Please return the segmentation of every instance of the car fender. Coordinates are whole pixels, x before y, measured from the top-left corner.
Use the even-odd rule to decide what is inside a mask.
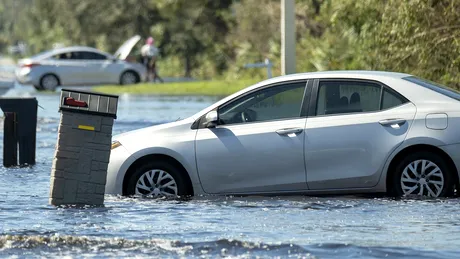
[[[428,137],[414,137],[412,138],[406,139],[389,155],[385,163],[381,174],[378,182],[375,188],[379,191],[385,192],[387,191],[386,180],[388,173],[389,166],[393,160],[396,156],[398,154],[403,150],[409,147],[417,145],[428,145],[436,147],[438,147],[446,144],[437,139],[432,138]]]
[[[131,154],[123,163],[117,176],[116,183],[117,189],[121,190],[123,186],[123,182],[126,174],[130,166],[136,161],[141,158],[145,156],[152,155],[165,155],[170,157],[174,159],[180,163],[185,169],[192,183],[195,195],[204,193],[201,186],[196,169],[195,163],[189,161],[179,153],[171,149],[166,148],[162,147],[151,147],[139,150]],[[192,161],[195,161],[194,156]]]
[[[144,82],[146,81],[147,71],[146,67],[144,65],[137,63],[131,63],[133,64],[128,64],[125,68],[125,69],[120,75],[124,72],[128,70],[131,70],[137,72],[139,76],[140,82]]]
[[[59,85],[63,85],[63,82],[60,75],[57,71],[46,70],[46,71],[41,72],[39,78],[39,82],[40,84],[44,76],[48,75],[52,75],[56,77],[58,79]]]

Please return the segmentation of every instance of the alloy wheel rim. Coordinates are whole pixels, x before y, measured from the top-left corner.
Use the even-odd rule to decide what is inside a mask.
[[[47,76],[43,78],[43,82],[42,83],[44,88],[48,90],[52,90],[56,88],[58,84],[58,83],[57,79],[53,76]]]
[[[159,197],[174,197],[178,195],[178,191],[177,184],[173,177],[168,173],[162,170],[158,169],[154,169],[146,172],[143,174],[141,176],[138,180],[135,187],[135,191],[136,195],[148,196]]]
[[[131,84],[135,83],[136,79],[137,78],[133,75],[135,74],[129,73],[125,73],[122,80],[123,84]]]
[[[401,178],[400,182],[402,190],[405,195],[413,195],[433,197],[439,197],[443,189],[444,185],[444,178],[441,169],[434,163],[428,160],[421,159],[412,162],[404,168]]]

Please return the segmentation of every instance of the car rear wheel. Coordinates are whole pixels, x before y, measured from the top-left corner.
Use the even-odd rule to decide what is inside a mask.
[[[41,78],[40,83],[41,90],[55,91],[58,86],[59,86],[59,82],[58,78],[54,75],[50,74],[46,74],[48,75],[45,75]]]
[[[445,160],[440,156],[431,152],[418,152],[409,155],[398,163],[393,179],[393,188],[394,195],[399,197],[404,196],[437,197],[444,197],[452,195],[453,189],[453,177]]]
[[[38,91],[39,91],[43,90],[41,86],[39,85],[34,85],[34,88]]]
[[[130,71],[126,71],[121,75],[120,82],[121,85],[125,85],[136,84],[138,81],[138,75],[134,72]]]
[[[171,197],[171,198],[190,195],[190,189],[187,185],[187,182],[184,178],[184,173],[171,164],[159,161],[154,161],[140,167],[133,173],[128,182],[127,191],[127,195],[136,195],[152,197]]]

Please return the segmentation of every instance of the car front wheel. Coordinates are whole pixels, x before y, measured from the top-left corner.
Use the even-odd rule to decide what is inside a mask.
[[[157,161],[159,162],[151,162],[138,168],[129,179],[127,189],[127,195],[134,195],[154,197],[177,197],[191,195],[184,176],[184,172],[178,169],[174,166],[168,163]]]
[[[396,196],[407,196],[444,197],[452,195],[453,189],[453,180],[452,173],[447,165],[445,160],[440,156],[431,152],[418,152],[409,155],[401,161],[399,163],[396,169],[393,180],[393,191]]]
[[[51,74],[46,74],[48,75],[45,75],[41,78],[40,83],[41,90],[55,91],[56,89],[59,85],[59,80],[56,76]]]

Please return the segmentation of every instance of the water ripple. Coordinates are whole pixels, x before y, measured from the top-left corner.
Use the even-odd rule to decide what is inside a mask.
[[[144,199],[137,197],[122,197],[115,195],[106,195],[104,207],[55,207],[48,204],[51,164],[57,137],[57,130],[60,115],[57,111],[59,95],[37,94],[38,102],[45,109],[39,109],[37,140],[37,165],[27,168],[0,168],[0,257],[26,258],[33,257],[136,257],[213,258],[220,257],[243,258],[266,257],[339,258],[454,258],[460,257],[460,215],[458,211],[460,199],[391,199],[379,197],[346,196],[336,197],[283,196],[279,197],[238,197],[200,196],[185,200]],[[114,134],[175,120],[194,113],[209,104],[203,99],[184,98],[132,97],[123,95],[120,102],[120,114],[114,125]]]
[[[176,240],[160,239],[134,240],[122,238],[106,238],[82,236],[73,236],[54,234],[46,234],[42,235],[0,235],[0,253],[7,255],[15,255],[19,254],[26,255],[36,253],[48,256],[68,256],[77,255],[81,256],[97,254],[99,256],[121,257],[142,255],[143,256],[193,257],[208,258],[224,257],[243,258],[264,257],[315,258],[319,257],[336,258],[451,258],[460,256],[460,252],[446,251],[434,251],[394,247],[364,247],[346,244],[333,243],[315,244],[301,246],[290,243],[267,244],[262,242],[249,242],[231,239],[222,239],[205,242],[185,242]]]

